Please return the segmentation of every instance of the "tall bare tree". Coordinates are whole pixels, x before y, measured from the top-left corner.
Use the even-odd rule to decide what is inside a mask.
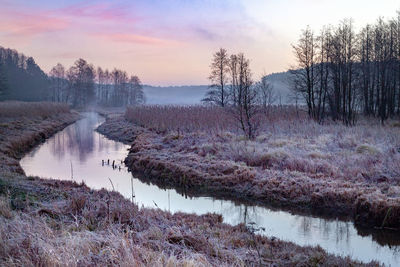
[[[211,64],[211,73],[209,77],[211,84],[205,98],[202,100],[205,102],[210,102],[218,105],[224,107],[227,103],[228,99],[227,92],[227,81],[229,69],[228,67],[229,61],[229,57],[226,49],[220,48],[220,50],[216,52],[213,56],[213,60]]]
[[[74,107],[81,107],[87,104],[92,103],[95,99],[94,83],[95,81],[95,71],[93,66],[89,64],[83,59],[78,59],[74,64],[67,72],[67,79],[68,79],[72,97],[71,101]]]
[[[140,79],[136,76],[132,75],[134,76],[131,76],[128,82],[128,91],[127,100],[128,98],[127,104],[130,105],[135,105],[144,104],[145,100],[145,98],[142,85]]]
[[[273,86],[268,80],[265,74],[255,85],[257,91],[259,102],[266,114],[269,110],[270,106],[274,104],[278,99],[278,96],[275,91]]]
[[[293,76],[293,89],[301,93],[305,99],[308,109],[308,113],[310,117],[316,119],[317,117],[315,98],[315,90],[314,92],[316,81],[316,63],[317,57],[316,50],[317,46],[313,31],[312,31],[309,26],[304,30],[303,30],[299,39],[297,45],[293,45],[293,49],[297,60],[297,66],[290,71]]]
[[[232,112],[235,118],[239,123],[242,130],[249,139],[254,139],[259,124],[256,117],[260,110],[258,103],[258,96],[256,87],[253,84],[252,75],[250,67],[250,61],[245,57],[243,53],[239,53],[238,55],[231,57],[231,61],[230,66],[235,66],[235,70],[230,72],[233,74],[230,80],[235,80],[235,85],[232,90],[232,92],[235,96],[235,100],[232,104]]]
[[[49,74],[50,74],[52,93],[51,100],[57,102],[68,102],[69,94],[66,78],[65,73],[65,69],[63,65],[59,63],[57,65],[52,68]]]

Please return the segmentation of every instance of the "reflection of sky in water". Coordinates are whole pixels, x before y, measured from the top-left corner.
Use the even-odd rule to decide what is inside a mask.
[[[372,240],[371,236],[363,237],[358,234],[352,223],[290,214],[282,211],[274,211],[261,207],[247,207],[243,205],[236,205],[232,202],[218,200],[208,197],[191,198],[182,196],[174,190],[165,190],[153,185],[148,185],[132,177],[121,162],[126,156],[129,146],[109,140],[98,133],[92,130],[105,120],[94,113],[88,113],[85,118],[66,128],[27,155],[21,160],[21,164],[27,175],[33,175],[68,180],[72,178],[79,182],[84,180],[87,185],[96,189],[104,188],[112,189],[111,180],[116,190],[126,197],[131,199],[133,187],[134,200],[139,206],[150,207],[158,207],[172,212],[181,211],[189,213],[203,214],[209,212],[222,214],[226,223],[237,224],[243,222],[254,222],[259,226],[266,227],[266,234],[301,245],[318,245],[330,252],[341,255],[348,255],[360,260],[367,261],[374,259],[396,266],[400,266],[399,246],[382,246]],[[115,160],[117,166],[122,166],[114,170],[111,166],[102,166],[102,160]]]

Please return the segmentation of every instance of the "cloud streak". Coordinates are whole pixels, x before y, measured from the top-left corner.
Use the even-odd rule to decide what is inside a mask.
[[[212,52],[221,47],[227,48],[231,53],[244,52],[251,60],[255,73],[283,71],[293,62],[293,58],[290,43],[295,42],[301,29],[308,24],[318,28],[320,24],[334,23],[349,15],[355,16],[356,23],[364,23],[367,19],[371,22],[379,16],[395,16],[394,8],[398,7],[398,0],[383,0],[379,2],[356,0],[351,2],[344,0],[331,1],[299,0],[266,1],[262,0],[133,0],[71,0],[65,1],[43,0],[0,0],[0,45],[13,48],[35,57],[47,71],[59,61],[69,66],[76,57],[84,57],[95,64],[105,66],[126,66],[127,70],[138,74],[147,82],[161,84],[166,81],[170,84],[174,81],[192,81],[197,84],[207,82],[208,69]],[[360,5],[365,5],[362,15],[358,12]]]
[[[179,45],[183,43],[177,41],[158,38],[156,38],[148,36],[129,33],[109,33],[105,34],[99,33],[101,34],[93,34],[93,36],[102,38],[113,41],[114,42],[119,42],[135,44],[150,45],[160,45],[164,46]]]
[[[13,36],[21,36],[30,37],[46,33],[63,30],[68,28],[69,24],[67,20],[49,15],[48,12],[41,12],[29,13],[17,11],[5,8],[1,10],[0,17],[1,15],[0,24],[0,30],[3,32]]]

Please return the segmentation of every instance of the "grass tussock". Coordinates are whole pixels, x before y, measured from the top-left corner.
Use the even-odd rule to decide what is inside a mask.
[[[258,201],[273,202],[299,209],[308,209],[330,211],[336,214],[352,216],[358,224],[380,227],[385,219],[384,227],[400,229],[400,217],[393,211],[400,207],[400,195],[393,194],[387,189],[400,185],[400,136],[397,129],[388,124],[384,127],[377,121],[365,121],[361,118],[358,125],[350,128],[330,121],[322,125],[306,118],[305,114],[288,107],[271,108],[270,113],[260,117],[258,137],[254,140],[246,140],[228,118],[229,114],[222,112],[219,108],[207,107],[148,107],[129,108],[123,117],[110,119],[101,127],[100,131],[113,138],[132,144],[126,163],[132,170],[144,173],[155,181],[228,194],[234,197],[242,197],[246,191],[246,197]],[[385,216],[388,209],[392,210],[391,216]]]

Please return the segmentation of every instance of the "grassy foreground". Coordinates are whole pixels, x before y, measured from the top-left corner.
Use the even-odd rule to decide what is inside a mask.
[[[263,265],[286,266],[377,266],[377,263],[363,264],[355,262],[348,258],[341,258],[328,254],[320,248],[301,247],[291,243],[273,240],[255,234],[242,225],[234,227],[222,223],[222,219],[219,215],[211,214],[200,216],[178,213],[173,215],[159,210],[149,209],[141,209],[117,193],[104,190],[95,191],[82,184],[68,181],[46,180],[35,177],[26,177],[19,166],[18,161],[22,154],[58,130],[77,119],[78,115],[66,111],[54,114],[27,116],[14,116],[10,113],[0,118],[2,125],[0,132],[2,158],[0,172],[0,266],[7,266],[207,266],[252,266]]]
[[[352,217],[357,224],[372,227],[400,230],[400,139],[398,122],[389,122],[385,127],[372,120],[361,120],[357,126],[348,127],[332,122],[321,125],[309,120],[303,112],[287,107],[270,109],[269,114],[260,116],[258,138],[250,141],[242,137],[230,115],[221,109],[205,107],[155,107],[129,108],[123,117],[110,119],[98,130],[110,137],[132,144],[126,163],[131,170],[141,172],[154,181],[204,192],[216,192],[234,198],[242,198],[299,209]]]

